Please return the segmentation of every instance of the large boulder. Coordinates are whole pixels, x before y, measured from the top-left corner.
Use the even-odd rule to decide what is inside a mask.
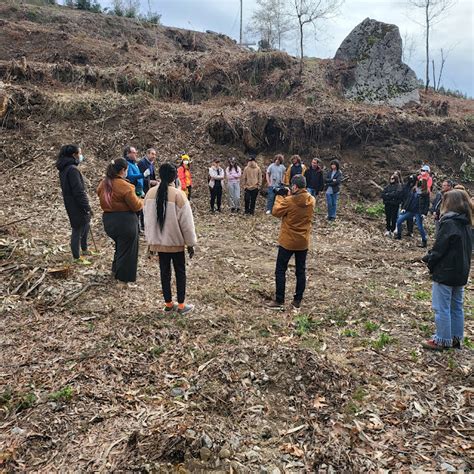
[[[337,62],[342,62],[339,68],[343,70],[342,79],[342,85],[344,94],[347,98],[369,103],[387,103],[394,106],[402,106],[410,102],[419,103],[418,81],[414,72],[409,66],[402,62],[402,40],[397,26],[381,22],[367,18],[352,30],[339,47],[334,58]]]

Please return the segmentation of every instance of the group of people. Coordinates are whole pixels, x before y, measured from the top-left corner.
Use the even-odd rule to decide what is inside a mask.
[[[185,314],[193,310],[193,305],[186,303],[186,280],[185,251],[191,259],[197,241],[192,210],[189,202],[192,186],[189,156],[183,155],[179,166],[164,162],[155,174],[156,151],[150,148],[138,163],[136,150],[132,147],[126,147],[122,158],[113,159],[107,166],[106,175],[97,188],[105,232],[116,243],[111,272],[117,281],[125,283],[136,281],[139,238],[139,221],[143,219],[145,236],[150,252],[158,254],[162,289],[164,300],[164,311]],[[333,160],[329,171],[324,175],[318,159],[313,159],[308,169],[296,154],[289,169],[284,168],[282,155],[276,155],[266,174],[268,188],[267,211],[281,220],[278,252],[275,271],[275,298],[267,307],[281,310],[285,301],[286,273],[291,256],[295,256],[296,287],[292,303],[295,308],[300,308],[306,284],[306,259],[309,248],[317,194],[325,190],[328,206],[328,220],[335,218],[342,175],[338,160]],[[422,345],[427,349],[440,350],[450,347],[461,347],[464,323],[463,301],[464,287],[468,280],[472,249],[471,234],[473,206],[465,190],[451,189],[447,180],[432,207],[438,221],[436,239],[433,247],[423,259],[427,264],[433,279],[433,307],[435,314],[436,334]],[[74,262],[85,264],[84,255],[88,255],[87,236],[92,213],[82,177],[77,165],[84,159],[81,149],[74,144],[61,147],[57,162],[65,206],[72,226],[71,246]],[[403,189],[400,173],[395,173],[383,193],[387,217],[387,230],[401,237],[401,224],[415,219],[421,231],[424,222],[416,216],[423,215],[432,185],[429,169],[423,167],[419,175],[408,178],[404,208],[399,215],[400,197]],[[219,160],[215,160],[209,170],[208,184],[211,191],[211,209],[220,210],[224,179],[227,183],[231,210],[238,213],[240,201],[240,186],[245,190],[245,211],[250,214],[254,213],[256,196],[261,185],[262,172],[252,156],[243,172],[232,158],[226,170],[221,169]],[[172,266],[176,275],[177,299],[173,301],[171,282]],[[426,243],[426,235],[422,233],[422,243]]]
[[[265,176],[267,197],[266,204],[266,214],[270,216],[277,194],[286,186],[290,186],[292,178],[297,175],[304,176],[307,184],[307,190],[315,198],[325,190],[328,210],[328,220],[335,220],[342,176],[340,169],[340,164],[338,160],[331,160],[330,169],[326,172],[323,168],[321,161],[317,158],[312,159],[310,166],[306,166],[299,155],[293,155],[290,160],[291,164],[287,168],[284,164],[284,156],[278,153],[263,174],[253,155],[249,156],[247,164],[242,171],[235,158],[230,158],[225,169],[221,167],[220,159],[216,158],[209,169],[208,181],[210,192],[210,209],[212,213],[222,211],[222,197],[224,186],[227,186],[229,205],[231,213],[240,212],[240,196],[241,188],[244,192],[244,214],[252,215],[255,213],[256,203],[259,192],[263,187],[263,176]]]

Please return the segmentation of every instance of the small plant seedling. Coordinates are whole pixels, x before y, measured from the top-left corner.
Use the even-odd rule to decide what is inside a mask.
[[[387,345],[393,343],[394,341],[393,337],[386,333],[382,332],[377,340],[373,341],[371,346],[375,349],[381,349]]]
[[[427,291],[423,290],[417,290],[414,295],[414,298],[421,301],[429,301],[431,297],[431,293]]]
[[[455,359],[451,356],[449,356],[448,359],[448,368],[451,370],[453,370],[457,368],[458,364]]]
[[[363,204],[359,203],[357,203],[354,207],[355,212],[359,214],[364,214],[366,212],[366,208]]]
[[[162,354],[165,352],[165,348],[162,346],[157,345],[150,348],[150,353],[153,357],[157,358]]]
[[[377,330],[380,326],[377,324],[373,322],[369,321],[367,321],[364,326],[366,331],[370,333],[371,333]]]
[[[21,411],[32,407],[35,403],[37,399],[33,392],[29,392],[23,395],[22,395],[16,406],[16,412],[20,412]]]
[[[71,400],[73,395],[73,388],[69,386],[64,387],[58,391],[51,393],[49,398],[54,401],[61,402],[67,402]]]
[[[423,334],[424,336],[428,337],[430,336],[432,332],[431,325],[427,324],[419,324],[419,326],[418,327]]]
[[[353,399],[359,402],[362,402],[365,397],[367,396],[367,392],[361,387],[358,387],[354,393],[352,397]]]
[[[310,316],[303,314],[302,314],[297,317],[295,321],[296,325],[296,330],[297,334],[301,336],[309,332],[313,329],[315,325],[314,322]]]
[[[381,202],[368,207],[366,210],[367,215],[374,218],[383,216],[385,211],[384,204]]]
[[[463,345],[466,346],[464,347],[471,350],[474,349],[474,343],[467,337],[465,337],[463,341]]]
[[[415,351],[417,350],[413,350],[410,352],[410,356],[411,358],[414,362],[418,362],[419,358],[419,356],[417,352]]]
[[[343,336],[346,337],[358,337],[359,335],[355,330],[349,329],[345,329],[342,333]]]

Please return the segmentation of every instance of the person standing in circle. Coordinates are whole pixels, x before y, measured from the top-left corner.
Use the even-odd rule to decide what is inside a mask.
[[[342,180],[342,174],[340,170],[340,164],[338,160],[335,159],[330,162],[330,169],[327,174],[325,179],[327,208],[328,213],[327,218],[328,221],[333,221],[336,219],[337,207],[340,189],[340,185]]]
[[[285,172],[286,168],[283,164],[284,158],[282,154],[278,154],[274,156],[274,161],[267,169],[266,175],[267,187],[267,195],[266,214],[270,216],[274,204],[276,195],[274,190],[279,186],[281,186],[285,178]]]
[[[128,163],[123,157],[111,161],[106,170],[106,176],[100,183],[97,190],[103,214],[103,222],[105,231],[115,244],[115,251],[112,266],[112,275],[119,281],[125,284],[136,280],[139,244],[139,227],[137,213],[143,209],[143,200],[136,195],[135,187],[126,180]]]
[[[227,184],[229,204],[231,211],[236,213],[240,212],[240,181],[242,173],[241,169],[238,165],[235,158],[231,157],[229,160],[228,166],[225,171]]]
[[[324,189],[324,183],[323,170],[321,166],[320,167],[320,162],[317,158],[313,158],[310,167],[306,169],[304,175],[306,179],[307,185],[307,190],[312,196],[316,198],[320,192]]]
[[[217,212],[221,212],[221,205],[223,188],[222,184],[225,177],[224,169],[220,165],[220,160],[216,158],[209,169],[209,178],[210,200],[210,209],[213,214],[217,203]]]
[[[244,193],[245,215],[253,215],[255,211],[257,195],[262,183],[262,173],[260,168],[257,164],[253,155],[248,158],[248,164],[244,169],[241,181],[242,188],[244,189]]]
[[[92,213],[85,187],[83,176],[78,168],[79,163],[84,160],[81,149],[76,145],[70,145],[62,146],[57,159],[56,166],[59,171],[60,183],[65,206],[69,219],[72,230],[71,234],[70,245],[74,264],[89,265],[92,263],[81,256],[81,250],[84,255],[89,254],[87,241],[90,225],[90,221]]]
[[[181,156],[181,162],[177,170],[177,176],[179,179],[181,186],[181,188],[185,193],[188,199],[191,200],[192,184],[192,177],[190,168],[191,162],[190,158],[186,153]]]
[[[197,242],[192,211],[190,204],[184,192],[174,186],[177,172],[175,166],[169,163],[165,163],[159,167],[160,185],[151,189],[145,198],[144,214],[145,218],[145,237],[152,252],[158,252],[160,269],[161,283],[165,305],[163,310],[167,312],[176,311],[180,314],[185,314],[195,309],[193,305],[185,303],[186,287],[185,247],[187,247],[189,257],[192,258],[194,254],[194,247]],[[171,287],[171,267],[172,263],[175,271],[177,290],[177,304],[173,303]]]

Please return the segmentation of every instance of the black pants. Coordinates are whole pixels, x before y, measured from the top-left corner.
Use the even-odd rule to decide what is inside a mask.
[[[391,232],[395,231],[396,223],[398,216],[399,205],[397,204],[385,204],[386,227],[386,230]]]
[[[74,227],[72,228],[70,244],[71,249],[72,253],[74,259],[78,259],[80,256],[80,250],[86,251],[88,249],[88,245],[87,241],[90,225],[89,221],[81,227]]]
[[[192,186],[188,186],[187,189],[188,192],[187,197],[189,201],[191,200],[192,188]]]
[[[107,234],[115,242],[115,250],[112,268],[112,272],[116,279],[125,282],[133,282],[136,280],[139,244],[139,231],[137,214],[133,212],[112,212],[103,214],[103,220],[104,228]]]
[[[302,300],[306,284],[306,262],[307,250],[292,251],[279,246],[275,272],[276,286],[276,291],[275,300],[279,303],[284,303],[285,297],[286,273],[289,261],[292,255],[295,254],[295,262],[296,268],[295,272],[296,276],[296,288],[294,296],[294,300],[298,301]]]
[[[256,201],[258,194],[258,189],[251,189],[253,190],[246,189],[244,194],[245,214],[254,214],[255,211]]]
[[[172,302],[171,279],[171,263],[173,263],[176,278],[177,294],[177,299],[178,303],[184,303],[185,300],[186,284],[185,253],[183,251],[173,253],[159,252],[159,259],[160,271],[162,290],[165,302],[166,303]]]
[[[210,189],[210,207],[213,212],[215,209],[215,204],[217,200],[217,210],[219,211],[221,210],[222,192],[222,185],[216,181],[211,189],[211,186]]]

